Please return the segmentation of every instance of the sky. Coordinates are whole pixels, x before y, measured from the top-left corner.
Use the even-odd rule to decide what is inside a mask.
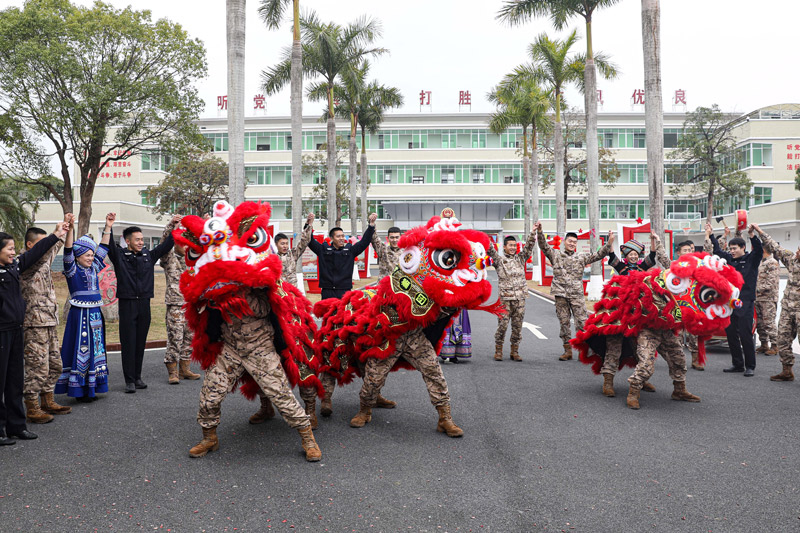
[[[527,46],[541,33],[563,38],[569,31],[555,32],[548,19],[538,19],[512,28],[494,19],[504,0],[405,0],[401,2],[382,0],[301,0],[302,9],[315,9],[322,20],[345,24],[363,15],[380,20],[383,32],[376,44],[391,51],[373,61],[370,78],[401,90],[406,105],[396,112],[419,113],[419,91],[431,91],[433,112],[457,112],[459,91],[470,91],[473,112],[491,112],[494,108],[485,97],[492,87],[517,65],[527,62]],[[800,55],[797,28],[800,21],[800,0],[762,0],[754,4],[743,0],[661,0],[662,82],[665,112],[672,110],[671,101],[677,89],[685,90],[688,109],[717,104],[725,111],[745,113],[767,105],[800,101],[800,69],[795,54]],[[633,91],[644,88],[640,0],[622,0],[619,4],[596,13],[593,23],[594,49],[606,53],[621,71],[614,81],[598,80],[604,101],[601,112],[630,111]],[[207,51],[209,76],[197,84],[206,105],[203,117],[218,117],[217,96],[227,94],[225,0],[109,0],[112,5],[152,11],[153,18],[167,18],[181,24],[191,36],[204,41]],[[279,62],[282,48],[291,44],[291,21],[276,31],[268,31],[257,15],[258,0],[247,1],[246,86],[247,117],[253,114],[252,99],[260,90],[261,71]],[[267,98],[267,116],[288,116],[290,112],[288,83],[285,90]],[[574,18],[569,29],[577,29],[581,39],[574,48],[577,53],[585,51],[583,18]],[[569,104],[582,107],[582,98],[576,88],[568,88],[565,95]],[[322,103],[304,101],[304,116],[321,113]],[[0,0],[0,6],[21,5],[22,0]],[[90,0],[72,0],[90,6]]]

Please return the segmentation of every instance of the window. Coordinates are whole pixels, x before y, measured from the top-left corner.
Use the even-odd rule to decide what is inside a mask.
[[[638,218],[647,218],[649,215],[649,202],[646,200],[600,200],[600,219],[632,220]]]
[[[412,176],[412,184],[424,184],[425,178],[424,176],[414,175],[416,176]]]
[[[140,193],[141,203],[146,206],[153,206],[157,205],[156,197],[150,195],[143,189]]]
[[[504,183],[509,184],[514,183],[514,177],[512,176],[504,176]]]
[[[773,166],[772,155],[772,144],[764,144],[754,143],[752,147],[753,154],[752,159],[753,166],[762,166],[771,167]]]
[[[764,204],[771,203],[772,195],[772,188],[768,187],[756,186],[753,191],[753,205],[760,205]]]
[[[291,184],[291,166],[275,166],[271,167],[265,166],[245,166],[245,180],[248,185],[280,185]]]
[[[472,171],[472,183],[481,184],[485,182],[485,176],[483,167],[475,167]]]
[[[158,150],[142,150],[141,155],[141,170],[146,171],[167,171],[169,166],[174,162],[172,157],[162,153]]]
[[[228,133],[204,133],[203,136],[209,140],[211,150],[219,152],[219,151],[226,152],[228,151]]]
[[[443,167],[441,170],[441,184],[455,184],[455,169],[451,167]]]
[[[392,182],[392,171],[390,170],[385,170],[383,178],[383,183],[387,184],[391,184]]]
[[[613,148],[614,146],[614,137],[613,133],[607,132],[603,134],[603,140],[602,140],[604,148]]]
[[[586,200],[567,200],[566,207],[566,219],[587,219],[587,204]]]
[[[645,137],[646,137],[644,132],[640,133],[636,132],[638,133],[634,133],[633,146],[635,148],[645,148]]]
[[[677,148],[679,139],[682,133],[682,130],[677,128],[665,128],[663,137],[664,141],[664,148]]]

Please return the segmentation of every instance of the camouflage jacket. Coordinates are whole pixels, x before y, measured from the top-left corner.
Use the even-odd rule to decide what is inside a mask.
[[[162,268],[163,268],[166,280],[165,305],[183,305],[185,302],[179,287],[180,277],[187,268],[184,258],[177,254],[173,247],[173,250],[163,255],[159,261]],[[166,239],[175,228],[176,224],[173,224],[171,220],[167,225],[162,235],[162,240]]]
[[[554,250],[549,246],[543,233],[538,233],[538,240],[539,247],[550,261],[553,271],[553,278],[551,288],[551,295],[570,298],[584,298],[583,281],[584,267],[609,255],[613,249],[609,241],[596,252],[572,253],[560,250]]]
[[[225,343],[240,351],[242,357],[256,350],[267,353],[274,350],[274,330],[268,318],[271,309],[266,291],[260,289],[250,289],[245,296],[246,302],[252,311],[252,315],[247,315],[240,318],[232,314],[230,322],[222,321],[222,338]]]
[[[525,276],[526,272],[526,263],[531,256],[536,244],[536,232],[534,231],[529,236],[522,250],[512,256],[500,255],[493,245],[487,252],[492,259],[494,267],[498,275],[499,299],[505,301],[513,301],[526,300],[528,293],[528,289]]]
[[[759,267],[756,290],[756,301],[760,301],[777,302],[779,295],[779,273],[780,267],[776,259],[771,257],[762,260]]]
[[[26,303],[26,311],[23,323],[23,327],[42,327],[58,325],[58,306],[51,274],[51,264],[64,243],[64,239],[62,238],[53,246],[31,267],[20,274],[20,287],[22,296]]]
[[[665,269],[670,267],[671,262],[663,244],[660,240],[657,243],[655,251],[658,262],[662,265],[660,266]]]
[[[298,261],[307,247],[312,236],[313,228],[309,223],[304,229],[296,246],[284,254],[278,254],[282,262],[282,272],[281,277],[282,281],[297,286],[296,270]]]
[[[789,278],[781,302],[781,306],[782,310],[800,310],[800,260],[796,257],[795,253],[791,251],[779,246],[767,233],[760,235],[764,249],[773,254],[773,258],[784,264],[789,272]]]
[[[385,242],[374,232],[371,241],[377,255],[379,267],[380,277],[382,278],[390,274],[398,264],[400,256],[401,249],[392,247]]]

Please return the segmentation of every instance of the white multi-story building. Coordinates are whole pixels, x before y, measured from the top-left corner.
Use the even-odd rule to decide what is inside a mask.
[[[486,232],[520,234],[523,229],[523,199],[522,170],[518,147],[522,137],[520,128],[496,135],[487,130],[489,115],[476,113],[418,114],[388,114],[379,133],[365,137],[370,183],[368,195],[370,210],[379,213],[379,232],[393,225],[407,228],[422,222],[448,205],[463,222]],[[733,226],[735,209],[749,209],[749,217],[787,246],[795,247],[800,240],[800,212],[795,185],[795,170],[800,164],[800,104],[773,105],[736,118],[735,134],[741,153],[742,166],[753,181],[752,199],[720,201],[713,214],[726,217],[725,223]],[[598,124],[601,145],[611,150],[621,175],[615,187],[600,186],[600,232],[649,218],[644,112],[600,113]],[[289,117],[249,117],[245,125],[246,198],[269,201],[273,206],[273,221],[278,231],[291,232],[291,138]],[[158,221],[148,210],[149,200],[143,190],[161,179],[169,162],[156,152],[146,152],[104,170],[94,192],[92,228],[101,224],[106,212],[116,211],[120,226],[139,225],[148,237],[157,240],[166,221]],[[671,197],[668,184],[665,188],[665,214],[668,219],[697,216],[699,220],[689,224],[671,223],[674,230],[686,225],[689,237],[699,244],[702,238],[699,218],[706,219],[706,198],[684,194]],[[228,137],[225,117],[201,119],[197,122],[219,157],[227,159]],[[586,197],[571,190],[567,204],[568,230],[588,229]],[[304,153],[314,152],[326,141],[325,124],[306,116],[302,141]],[[554,232],[556,214],[554,190],[550,188],[540,193],[539,212],[546,231]],[[666,152],[676,145],[686,113],[664,114],[664,135]],[[62,218],[57,202],[44,202],[37,216],[42,225]],[[315,209],[311,198],[316,176],[303,176],[304,210]],[[349,136],[349,124],[337,123],[338,135]],[[549,165],[543,164],[540,172],[549,172]],[[683,240],[683,235],[675,235],[675,241]],[[347,173],[346,162],[339,172]],[[349,229],[346,216],[342,227]],[[319,221],[318,230],[326,227]]]

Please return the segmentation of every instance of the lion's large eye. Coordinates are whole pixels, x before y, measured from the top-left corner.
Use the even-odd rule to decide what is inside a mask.
[[[221,231],[225,229],[225,224],[222,220],[215,218],[211,218],[206,222],[206,226],[205,231],[208,233],[213,233],[217,231]]]
[[[433,250],[432,257],[433,263],[438,267],[445,270],[450,270],[455,269],[460,259],[460,255],[458,252],[451,249],[445,249],[441,250]]]
[[[252,248],[258,248],[262,246],[268,242],[269,236],[265,229],[258,227],[252,235],[248,238],[247,245]]]
[[[186,252],[188,259],[192,261],[196,261],[200,258],[201,254],[190,248],[187,248]]]
[[[712,302],[717,299],[719,295],[717,291],[710,287],[702,287],[699,292],[699,298],[700,302],[707,304]]]

